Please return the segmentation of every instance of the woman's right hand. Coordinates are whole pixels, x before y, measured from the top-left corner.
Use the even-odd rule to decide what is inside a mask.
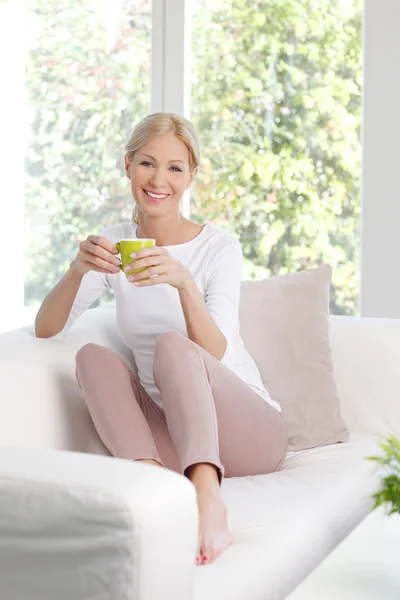
[[[103,236],[89,235],[86,240],[79,243],[79,251],[75,259],[71,262],[70,267],[73,271],[83,275],[92,270],[103,273],[114,274],[120,272],[119,266],[121,262],[117,256],[118,252],[112,242]]]

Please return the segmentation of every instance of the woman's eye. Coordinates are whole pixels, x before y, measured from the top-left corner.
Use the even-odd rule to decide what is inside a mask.
[[[142,161],[141,165],[146,166],[146,167],[150,165],[151,166],[153,166],[151,162],[147,161]],[[182,172],[180,168],[176,166],[172,166],[171,169],[175,170],[175,172]]]

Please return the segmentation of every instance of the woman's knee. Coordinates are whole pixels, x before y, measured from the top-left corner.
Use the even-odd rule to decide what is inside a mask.
[[[172,346],[170,345],[175,345],[182,342],[182,340],[188,340],[180,332],[174,331],[168,331],[170,332],[165,332],[157,336],[155,347],[155,351],[164,349],[162,348],[168,348]]]
[[[81,378],[85,374],[95,372],[101,375],[106,373],[111,369],[115,370],[116,366],[119,364],[124,364],[120,356],[108,347],[93,343],[87,343],[77,353],[75,359],[75,376],[80,386],[81,384]]]
[[[186,343],[188,339],[180,333],[175,331],[167,332],[158,335],[156,340],[154,354],[154,361],[161,356],[167,356],[171,355],[171,352],[179,346]]]
[[[82,362],[86,362],[86,360],[91,360],[95,357],[105,352],[109,352],[109,349],[105,347],[98,344],[92,343],[86,343],[77,353],[75,359],[76,365],[80,365]]]

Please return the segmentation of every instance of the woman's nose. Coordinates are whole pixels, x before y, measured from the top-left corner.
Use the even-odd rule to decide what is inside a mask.
[[[164,173],[159,169],[155,169],[150,180],[153,184],[155,187],[159,187],[166,183],[166,179]]]

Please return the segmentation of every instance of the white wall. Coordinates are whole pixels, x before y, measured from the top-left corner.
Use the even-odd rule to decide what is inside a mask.
[[[363,150],[362,200],[361,207],[361,294],[360,311],[362,316],[400,318],[400,120],[400,0],[365,0],[364,33],[364,49],[363,130],[362,134]]]
[[[25,135],[24,36],[21,28],[22,0],[6,3],[0,2],[0,178],[0,251],[1,263],[0,286],[0,332],[19,327],[24,310],[24,247],[25,243],[24,226],[24,159]]]

